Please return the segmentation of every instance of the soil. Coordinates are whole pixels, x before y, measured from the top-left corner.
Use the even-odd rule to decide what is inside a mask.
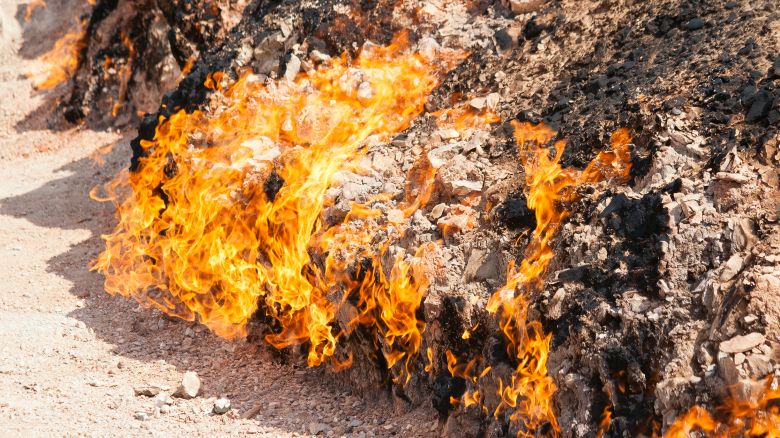
[[[240,341],[224,341],[192,323],[170,319],[124,299],[109,296],[102,290],[102,278],[87,267],[101,249],[100,234],[110,230],[114,218],[111,206],[90,200],[89,189],[105,182],[129,164],[129,137],[113,128],[100,131],[77,127],[63,129],[44,107],[67,94],[63,86],[46,92],[35,91],[22,73],[41,66],[21,48],[37,46],[36,55],[50,48],[68,22],[48,15],[23,23],[25,3],[12,1],[0,4],[0,171],[4,175],[0,190],[0,269],[5,273],[0,290],[0,428],[5,436],[175,436],[220,436],[251,435],[274,437],[352,434],[356,436],[423,435],[438,424],[434,410],[426,405],[414,411],[397,406],[383,393],[353,393],[326,371],[287,364],[265,347]],[[154,408],[156,399],[136,394],[134,390],[152,386],[170,394],[175,391],[186,371],[195,371],[203,382],[200,396],[189,400],[175,398],[165,414]],[[212,414],[213,402],[222,395],[230,399],[233,410],[223,415]],[[239,418],[250,410],[257,413],[253,419]],[[38,10],[35,14],[58,14],[58,10]]]

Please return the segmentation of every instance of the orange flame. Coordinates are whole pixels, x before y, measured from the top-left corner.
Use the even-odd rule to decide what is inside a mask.
[[[537,225],[519,268],[510,263],[506,285],[492,295],[487,306],[489,312],[498,314],[499,322],[507,342],[508,351],[517,361],[515,373],[509,382],[499,381],[500,404],[494,412],[496,416],[504,410],[512,411],[510,419],[521,423],[520,435],[529,435],[545,424],[549,424],[556,435],[561,434],[554,410],[552,397],[557,388],[548,373],[546,365],[552,336],[545,335],[539,321],[528,321],[529,293],[542,287],[543,277],[554,255],[551,243],[558,229],[568,213],[562,204],[575,198],[574,188],[580,184],[591,183],[609,178],[626,180],[630,167],[629,143],[630,137],[627,130],[621,129],[612,136],[612,151],[599,153],[584,171],[562,168],[560,162],[565,146],[565,141],[554,142],[555,155],[551,156],[545,146],[555,137],[555,132],[543,125],[513,122],[521,161],[524,167],[528,206],[535,211]]]
[[[351,66],[344,56],[294,79],[262,83],[254,74],[244,74],[230,85],[226,74],[213,73],[205,84],[215,90],[212,111],[179,112],[159,123],[154,140],[141,142],[147,156],[140,160],[140,169],[107,185],[108,198],[116,203],[119,223],[113,233],[103,237],[107,245],[92,267],[106,275],[105,289],[110,293],[133,297],[141,303],[187,320],[197,319],[219,335],[230,339],[246,335],[246,323],[259,306],[279,323],[279,329],[265,338],[277,348],[307,343],[309,366],[316,366],[333,357],[339,337],[348,335],[358,323],[376,332],[389,367],[402,362],[406,366],[395,376],[402,379],[412,355],[419,350],[424,324],[415,318],[428,282],[421,260],[436,244],[423,246],[411,259],[397,252],[391,255],[389,242],[372,242],[377,229],[392,228],[392,220],[382,227],[375,227],[380,211],[355,204],[343,224],[325,230],[320,217],[333,175],[361,158],[368,144],[385,141],[408,127],[413,118],[423,111],[426,96],[439,84],[438,78],[463,55],[441,52],[435,60],[406,50],[406,37],[397,38],[389,47],[366,47]],[[346,327],[338,326],[336,314],[353,315]],[[425,202],[426,189],[403,210]],[[264,183],[275,179],[280,182],[278,190],[268,190]]]
[[[25,13],[23,19],[26,22],[30,20],[35,10],[39,8],[44,8],[47,6],[45,0],[32,0],[26,5]]]
[[[667,430],[664,436],[668,438],[688,438],[693,431],[699,431],[710,437],[724,438],[740,436],[749,437],[780,437],[780,388],[772,389],[773,378],[769,377],[766,381],[762,392],[758,398],[750,397],[746,399],[736,395],[736,389],[732,387],[732,393],[727,397],[722,406],[718,408],[715,417],[701,406],[695,406],[679,417],[675,421]]]
[[[132,74],[132,66],[135,54],[135,50],[131,40],[124,32],[120,32],[120,38],[128,53],[125,64],[122,67],[119,72],[119,88],[117,98],[112,108],[111,113],[113,117],[116,117],[126,101],[127,95],[128,84]]]
[[[84,37],[86,33],[82,30],[67,33],[57,40],[53,48],[48,52],[42,55],[39,59],[50,66],[45,73],[28,72],[26,76],[32,79],[34,88],[40,90],[50,89],[69,79],[75,72],[78,67],[78,60],[80,51],[85,47]],[[81,26],[83,29],[83,22]]]

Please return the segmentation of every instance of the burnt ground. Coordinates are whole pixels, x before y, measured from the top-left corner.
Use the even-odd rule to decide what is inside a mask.
[[[419,236],[445,237],[441,257],[447,261],[447,270],[436,277],[424,301],[427,329],[424,344],[436,350],[432,374],[419,372],[409,388],[391,388],[392,396],[413,407],[432,403],[442,412],[441,432],[455,436],[498,435],[514,432],[504,419],[489,420],[475,408],[451,407],[440,402],[463,389],[448,377],[443,351],[448,348],[462,357],[479,357],[483,365],[511,367],[491,316],[484,311],[485,300],[503,281],[507,262],[521,259],[533,217],[523,207],[523,177],[508,122],[513,119],[547,123],[569,142],[562,164],[583,169],[620,126],[629,128],[633,136],[631,181],[624,185],[601,183],[582,188],[556,241],[556,254],[543,290],[534,299],[532,313],[553,336],[549,367],[558,388],[555,407],[565,436],[594,436],[604,407],[610,406],[614,415],[606,436],[634,436],[662,429],[693,404],[717,406],[729,386],[750,395],[750,383],[778,373],[777,304],[780,295],[777,148],[780,119],[780,10],[772,1],[622,1],[474,2],[466,6],[432,2],[394,7],[394,2],[252,2],[244,9],[240,22],[217,42],[206,46],[189,74],[161,100],[164,108],[140,121],[139,138],[151,139],[158,117],[205,105],[211,92],[202,85],[208,73],[225,70],[234,77],[244,68],[273,77],[283,74],[292,53],[311,65],[318,62],[314,51],[332,55],[352,53],[367,40],[385,43],[395,31],[408,28],[413,43],[433,38],[442,46],[469,50],[471,55],[442,82],[425,107],[430,112],[498,92],[500,122],[476,138],[457,139],[456,156],[447,156],[449,174],[482,177],[485,187],[476,206],[477,227],[446,237],[435,224],[458,216],[460,199],[442,179],[433,200],[409,226]],[[390,171],[357,182],[366,187],[363,197],[408,166],[425,151],[447,143],[426,115],[392,144],[371,148],[371,159],[390,157]],[[364,391],[385,385],[388,377],[377,364],[356,363],[343,379]],[[762,341],[738,353],[722,350],[720,343],[747,333],[761,333]],[[462,331],[480,321],[480,328],[468,341],[460,338]],[[77,76],[77,89],[94,74],[87,71]],[[444,215],[435,217],[432,210],[443,203]],[[134,162],[143,152],[134,139]]]

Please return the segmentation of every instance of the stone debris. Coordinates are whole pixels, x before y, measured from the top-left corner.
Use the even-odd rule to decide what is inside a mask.
[[[184,373],[181,384],[173,395],[175,397],[187,399],[198,397],[201,387],[201,382],[197,374],[191,370]]]
[[[759,346],[765,342],[765,336],[760,333],[753,332],[743,336],[736,336],[726,341],[720,343],[720,351],[727,353],[743,353],[750,350],[755,347]]]
[[[227,413],[231,408],[231,403],[229,399],[223,397],[219,397],[221,398],[216,399],[213,405],[213,409],[212,410],[214,414],[221,415]]]

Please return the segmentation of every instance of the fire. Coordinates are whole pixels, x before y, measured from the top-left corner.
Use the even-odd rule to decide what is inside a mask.
[[[545,424],[549,424],[556,435],[561,434],[553,406],[553,395],[557,388],[548,373],[546,364],[550,349],[551,335],[545,335],[539,321],[528,321],[529,295],[542,286],[544,275],[554,255],[551,241],[568,213],[564,204],[575,199],[574,189],[579,185],[608,179],[627,180],[630,165],[629,144],[631,140],[627,130],[618,130],[611,138],[612,150],[602,152],[582,171],[560,167],[560,160],[565,148],[565,141],[554,142],[555,155],[551,156],[546,146],[554,137],[556,132],[543,125],[513,122],[521,161],[525,172],[526,193],[529,207],[535,211],[537,225],[519,268],[510,263],[506,285],[492,295],[488,302],[487,311],[497,314],[500,326],[506,339],[508,352],[517,362],[515,373],[508,382],[500,381],[499,394],[502,400],[493,415],[509,410],[511,420],[521,423],[520,434],[530,435]]]
[[[368,46],[350,64],[346,55],[296,78],[263,82],[247,71],[230,85],[227,75],[217,72],[205,84],[215,90],[212,109],[188,113],[181,111],[159,123],[154,140],[141,142],[145,154],[137,170],[116,179],[107,188],[108,198],[117,204],[118,225],[112,233],[103,237],[107,245],[92,267],[104,274],[107,292],[132,297],[142,304],[187,320],[197,319],[218,335],[231,339],[246,335],[246,322],[260,307],[279,324],[265,339],[277,348],[306,343],[310,367],[332,360],[338,369],[351,363],[334,361],[338,341],[360,325],[375,333],[389,368],[401,362],[405,365],[394,377],[402,379],[412,356],[419,350],[425,324],[416,317],[428,280],[422,260],[437,244],[423,245],[412,257],[391,247],[391,239],[401,227],[392,217],[406,217],[428,200],[434,170],[424,168],[419,183],[422,190],[386,218],[374,205],[354,205],[342,224],[326,229],[320,216],[327,204],[326,193],[336,173],[359,162],[369,145],[387,141],[405,128],[424,110],[425,99],[462,54],[442,51],[435,60],[407,50],[406,37],[399,37],[388,47]],[[350,315],[349,324],[339,324],[336,315]],[[382,202],[388,198],[380,196],[373,202]],[[380,229],[385,239],[376,238]]]
[[[44,73],[27,73],[27,77],[32,79],[34,88],[41,90],[54,88],[61,83],[69,79],[75,72],[78,66],[79,53],[85,46],[84,38],[85,32],[82,30],[67,33],[55,42],[54,47],[48,52],[42,55],[39,59],[49,66],[48,71]]]
[[[25,22],[29,21],[32,17],[32,15],[36,9],[40,8],[44,8],[47,6],[45,0],[32,0],[26,5],[25,13],[23,18]]]
[[[734,388],[729,396],[713,415],[700,406],[695,406],[675,420],[664,436],[668,438],[687,438],[695,431],[703,432],[706,436],[723,438],[740,436],[749,437],[780,437],[780,388],[772,389],[773,380],[770,376],[766,381],[762,392],[759,397],[745,399],[736,395]]]
[[[131,40],[124,32],[120,32],[120,38],[128,54],[126,60],[126,62],[119,71],[119,89],[116,101],[112,107],[111,113],[113,117],[116,117],[123,106],[127,97],[127,90],[128,84],[132,75],[132,67],[134,60],[135,50]]]

